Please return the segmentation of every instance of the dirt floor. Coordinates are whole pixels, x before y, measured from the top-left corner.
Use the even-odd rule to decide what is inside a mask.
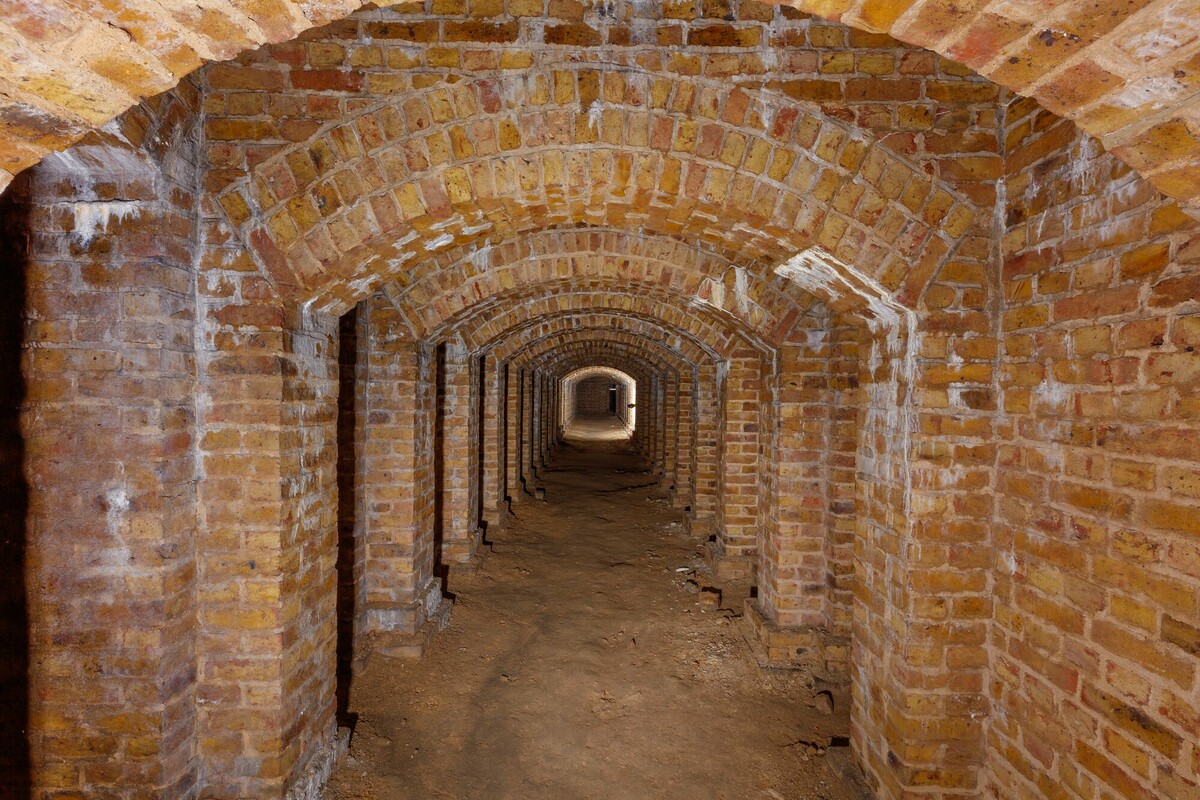
[[[553,470],[542,471],[547,501],[522,500],[502,531],[491,533],[492,551],[476,574],[450,579],[455,602],[451,621],[418,661],[374,657],[351,687],[351,711],[358,714],[350,751],[338,764],[325,800],[432,798],[456,800],[701,799],[845,800],[847,796],[821,753],[832,738],[848,735],[845,708],[826,716],[812,706],[810,682],[801,673],[759,669],[740,631],[741,597],[726,595],[723,609],[716,606],[695,540],[621,443],[594,424],[586,431],[599,441],[573,441],[558,450]]]

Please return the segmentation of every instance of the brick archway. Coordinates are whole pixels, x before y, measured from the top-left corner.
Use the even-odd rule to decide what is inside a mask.
[[[636,315],[610,312],[589,311],[580,313],[569,312],[556,315],[546,315],[506,331],[502,338],[493,339],[478,346],[492,349],[497,359],[506,360],[527,347],[565,335],[577,336],[583,331],[605,334],[605,338],[642,346],[648,342],[693,364],[706,359],[712,360],[717,354],[686,335],[667,331],[655,322]],[[464,332],[464,338],[473,342],[473,332]]]
[[[879,795],[1049,796],[1109,778],[1146,795],[1187,795],[1200,779],[1186,743],[1198,665],[1187,644],[1195,602],[1195,344],[1197,229],[1188,215],[1069,123],[939,58],[873,34],[763,6],[737,5],[734,21],[711,18],[700,5],[599,22],[590,8],[571,20],[427,14],[424,8],[373,9],[321,31],[207,69],[36,170],[4,198],[27,311],[18,344],[29,395],[6,406],[27,445],[29,567],[34,716],[78,729],[90,752],[76,754],[49,725],[30,730],[39,790],[115,792],[82,766],[119,752],[140,792],[275,797],[318,785],[335,752],[330,706],[332,487],[338,322],[331,316],[362,300],[375,326],[371,368],[388,386],[374,407],[405,440],[429,439],[430,379],[447,366],[470,393],[472,357],[516,324],[644,311],[678,338],[719,353],[745,394],[732,410],[759,434],[734,469],[762,460],[814,468],[775,473],[745,495],[762,530],[784,496],[806,498],[806,515],[755,552],[765,614],[798,626],[827,625],[852,636],[856,754]],[[995,3],[951,15],[942,3],[820,3],[820,10],[853,24],[924,39],[1073,113],[1164,190],[1194,202],[1193,19],[1162,25],[1166,2],[1083,17],[1072,1],[1035,20]],[[76,137],[86,125],[43,117],[32,80],[0,86],[0,119],[17,121],[16,165]],[[566,265],[557,284],[539,247],[631,228],[644,243],[608,244],[601,259]],[[375,621],[434,612],[430,583],[397,567],[396,595],[370,594]],[[143,729],[95,733],[130,687],[150,686]],[[847,479],[815,468],[816,452],[851,460],[861,488],[854,513],[824,504]],[[1152,721],[1155,736],[1132,767],[1111,750],[1134,711]],[[831,545],[804,565],[829,591],[798,591],[777,567],[822,536]],[[46,691],[66,664],[73,684],[104,692],[94,704]],[[750,535],[715,532],[721,554],[750,557]],[[54,17],[0,26],[72,35]],[[103,38],[84,28],[67,56],[83,60]],[[598,35],[600,43],[554,44],[549,37]],[[85,72],[61,97],[98,87]],[[121,72],[123,44],[98,69]],[[1121,49],[1148,36],[1161,51]]]
[[[530,363],[547,370],[547,359],[607,359],[618,366],[628,360],[637,364],[635,371],[643,375],[672,375],[677,395],[668,411],[674,418],[669,422],[666,416],[645,420],[641,430],[635,430],[635,445],[642,446],[648,428],[655,423],[663,425],[662,435],[653,441],[664,449],[660,457],[664,463],[672,452],[676,462],[668,466],[668,482],[676,486],[679,505],[691,506],[694,514],[712,515],[715,509],[714,497],[693,497],[692,490],[698,479],[707,483],[717,470],[715,443],[712,438],[716,423],[715,399],[701,391],[700,374],[715,374],[716,362],[702,349],[692,345],[683,352],[639,333],[644,328],[653,328],[652,323],[624,317],[609,318],[605,315],[580,315],[549,320],[549,327],[544,323],[520,329],[495,345],[492,353],[499,363],[511,362],[516,369]],[[692,463],[698,452],[697,429],[705,432],[702,461]],[[617,324],[591,328],[576,323],[583,321],[611,321]],[[667,436],[666,425],[676,422],[678,429]]]
[[[1094,134],[1167,193],[1183,202],[1194,198],[1199,188],[1190,178],[1197,156],[1195,116],[1181,110],[1196,91],[1186,78],[1192,72],[1191,53],[1179,31],[1195,26],[1194,18],[1160,13],[1156,6],[1125,3],[1100,11],[1082,0],[1059,5],[1048,17],[1032,10],[996,4],[949,10],[936,3],[873,4],[846,0],[797,0],[792,7],[860,31],[880,32],[960,61],[997,83],[1036,100]],[[12,98],[4,114],[7,125],[0,186],[48,152],[64,148],[145,97],[170,89],[205,60],[220,60],[267,42],[284,42],[311,28],[345,18],[361,6],[360,0],[343,0],[318,7],[279,5],[264,10],[239,3],[224,10],[178,11],[169,15],[143,13],[135,7],[88,11],[60,8],[46,15],[16,14],[9,20],[15,39],[30,56],[10,63],[2,76]],[[572,18],[551,29],[570,31],[576,45],[621,45],[623,26],[601,24],[591,27]],[[518,19],[492,22],[492,11],[468,16],[503,42],[516,39]],[[672,25],[700,41],[710,40],[699,6],[688,14],[673,14]],[[1137,45],[1157,39],[1174,45],[1148,50]],[[466,33],[473,22],[455,22]],[[538,31],[548,45],[558,41]],[[53,46],[70,40],[70,48]],[[721,31],[731,43],[739,40]]]
[[[495,295],[512,292],[522,284],[536,287],[567,283],[576,287],[625,284],[638,287],[635,291],[659,294],[666,291],[685,300],[696,313],[713,314],[740,329],[754,329],[764,340],[783,340],[796,314],[816,301],[804,289],[769,269],[754,265],[744,266],[671,237],[641,235],[636,232],[588,228],[546,229],[495,247],[462,248],[405,273],[403,285],[393,281],[382,289],[409,314],[415,335],[424,336],[444,325],[446,318],[465,314],[486,315]]]
[[[489,238],[500,240],[548,227],[581,224],[623,227],[697,241],[774,266],[815,245],[912,304],[973,225],[982,224],[971,202],[864,133],[769,90],[744,91],[714,105],[708,122],[688,79],[669,73],[650,73],[646,88],[631,83],[621,71],[566,64],[550,74],[527,74],[506,84],[483,78],[410,90],[364,107],[299,144],[278,149],[218,193],[226,216],[281,294],[322,307],[341,308],[411,265],[447,248]],[[438,162],[404,153],[431,140],[446,142]],[[604,109],[598,126],[588,122],[591,106]],[[559,148],[570,141],[583,149],[564,157]],[[500,148],[498,130],[512,131],[513,141]],[[366,124],[376,133],[360,142],[358,129]],[[648,91],[651,84],[665,87],[660,101]],[[607,124],[617,137],[611,144],[603,133]]]

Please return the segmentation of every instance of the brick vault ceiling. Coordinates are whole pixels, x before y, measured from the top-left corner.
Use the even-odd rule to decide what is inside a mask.
[[[1200,191],[1197,90],[1200,86],[1200,4],[1192,0],[1073,0],[1050,5],[1030,0],[999,0],[953,4],[932,0],[796,0],[794,8],[866,31],[885,32],[904,42],[942,54],[1076,122],[1162,190],[1192,208]],[[308,29],[340,20],[364,5],[358,0],[192,0],[15,0],[0,9],[0,185],[50,152],[62,149],[143,99],[169,89],[206,62],[224,60],[263,44],[288,41]],[[450,16],[541,13],[542,4],[511,0],[509,10],[494,0],[470,4],[433,2]],[[698,12],[695,2],[651,6],[615,4],[616,21],[646,16],[685,19]]]

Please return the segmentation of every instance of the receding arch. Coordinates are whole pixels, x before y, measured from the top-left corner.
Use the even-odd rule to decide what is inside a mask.
[[[976,222],[978,213],[969,201],[862,132],[767,89],[745,90],[751,102],[732,123],[721,111],[701,122],[691,93],[682,111],[669,104],[686,83],[671,72],[652,75],[668,89],[660,102],[632,85],[620,71],[578,63],[553,72],[511,78],[512,90],[498,91],[496,81],[476,78],[448,87],[436,85],[388,98],[297,145],[280,150],[224,190],[219,199],[226,216],[279,290],[320,307],[343,308],[420,260],[448,247],[550,227],[578,224],[630,227],[699,242],[777,264],[816,244],[892,290],[914,295]],[[476,123],[528,131],[511,149],[448,151],[442,160],[411,165],[400,156],[407,144],[455,130],[477,130]],[[618,134],[611,143],[598,134],[596,141],[563,153],[554,126],[587,124],[592,81],[603,83],[603,106]],[[382,138],[359,144],[357,124],[414,103],[428,109],[405,124],[374,123]],[[539,80],[556,88],[553,95],[530,97]],[[542,124],[519,123],[521,114],[534,114]],[[431,103],[445,110],[440,120],[428,110]],[[737,156],[721,156],[731,144]]]
[[[655,290],[669,289],[721,315],[733,317],[743,326],[760,330],[767,341],[786,337],[796,309],[804,310],[815,300],[798,284],[767,266],[741,265],[730,258],[669,237],[591,227],[546,230],[494,245],[463,247],[415,267],[383,289],[405,311],[417,336],[428,335],[445,317],[523,284],[539,284],[568,280],[579,287],[599,279],[647,285]]]
[[[564,335],[577,336],[587,333],[607,338],[618,338],[639,346],[653,345],[674,353],[694,364],[705,358],[715,359],[719,354],[688,334],[671,329],[650,318],[637,314],[586,310],[533,318],[511,328],[491,340],[480,345],[481,348],[491,348],[498,359],[505,360],[514,352],[530,344]],[[464,331],[464,339],[476,341],[472,331]]]
[[[470,309],[470,318],[479,321],[471,327],[474,344],[478,345],[495,338],[511,327],[542,318],[593,311],[627,315],[655,321],[666,329],[676,331],[704,344],[713,351],[728,353],[740,345],[766,350],[770,347],[753,333],[733,324],[723,324],[711,314],[695,314],[696,308],[670,292],[645,288],[631,288],[622,283],[598,283],[579,290],[567,282],[556,282],[502,295],[490,302],[478,304]],[[451,319],[444,324],[444,330],[450,330],[467,321]],[[511,311],[511,316],[502,319],[492,312],[501,308]]]
[[[982,76],[1037,101],[1095,135],[1166,192],[1193,207],[1200,185],[1186,173],[1196,165],[1195,120],[1180,110],[1190,105],[1197,90],[1178,75],[1188,75],[1190,51],[1182,46],[1137,50],[1136,41],[1176,42],[1180,22],[1148,5],[1124,4],[1100,15],[1084,0],[1062,3],[1047,14],[995,3],[959,8],[931,2],[879,6],[865,0],[792,0],[791,7],[862,31],[886,33],[907,45],[926,48],[975,69]],[[191,13],[149,14],[132,9],[57,10],[30,27],[22,14],[15,17],[13,38],[29,55],[9,62],[0,77],[10,88],[4,149],[8,155],[0,166],[0,189],[18,172],[74,142],[146,97],[169,90],[206,60],[221,60],[266,43],[282,43],[313,27],[345,19],[364,5],[360,0],[341,0],[316,6],[272,5],[265,9],[243,3]],[[615,38],[608,22],[595,20],[597,43],[609,48],[629,43]],[[1167,141],[1174,131],[1185,133],[1184,147],[1140,147],[1139,142]],[[656,18],[654,7],[631,6],[632,16],[653,25]],[[1075,83],[1094,80],[1098,88],[1080,94]],[[72,46],[54,49],[46,43],[70,41]],[[365,25],[373,24],[369,14],[358,14]],[[534,42],[546,41],[539,27]],[[671,20],[679,28],[688,22]]]

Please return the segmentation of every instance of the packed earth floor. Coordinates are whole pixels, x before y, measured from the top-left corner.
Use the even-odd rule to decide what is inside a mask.
[[[805,673],[761,669],[741,632],[742,593],[738,587],[711,587],[696,541],[614,429],[587,423],[558,450],[552,467],[542,472],[546,502],[522,501],[501,531],[490,535],[490,553],[476,573],[450,581],[454,604],[451,624],[435,638],[420,660],[374,657],[352,685],[350,712],[357,715],[350,755],[340,761],[326,794],[327,800],[425,798],[462,800],[622,798],[844,800],[847,796],[822,753],[848,733],[844,698],[829,715],[812,703],[817,687]]]

